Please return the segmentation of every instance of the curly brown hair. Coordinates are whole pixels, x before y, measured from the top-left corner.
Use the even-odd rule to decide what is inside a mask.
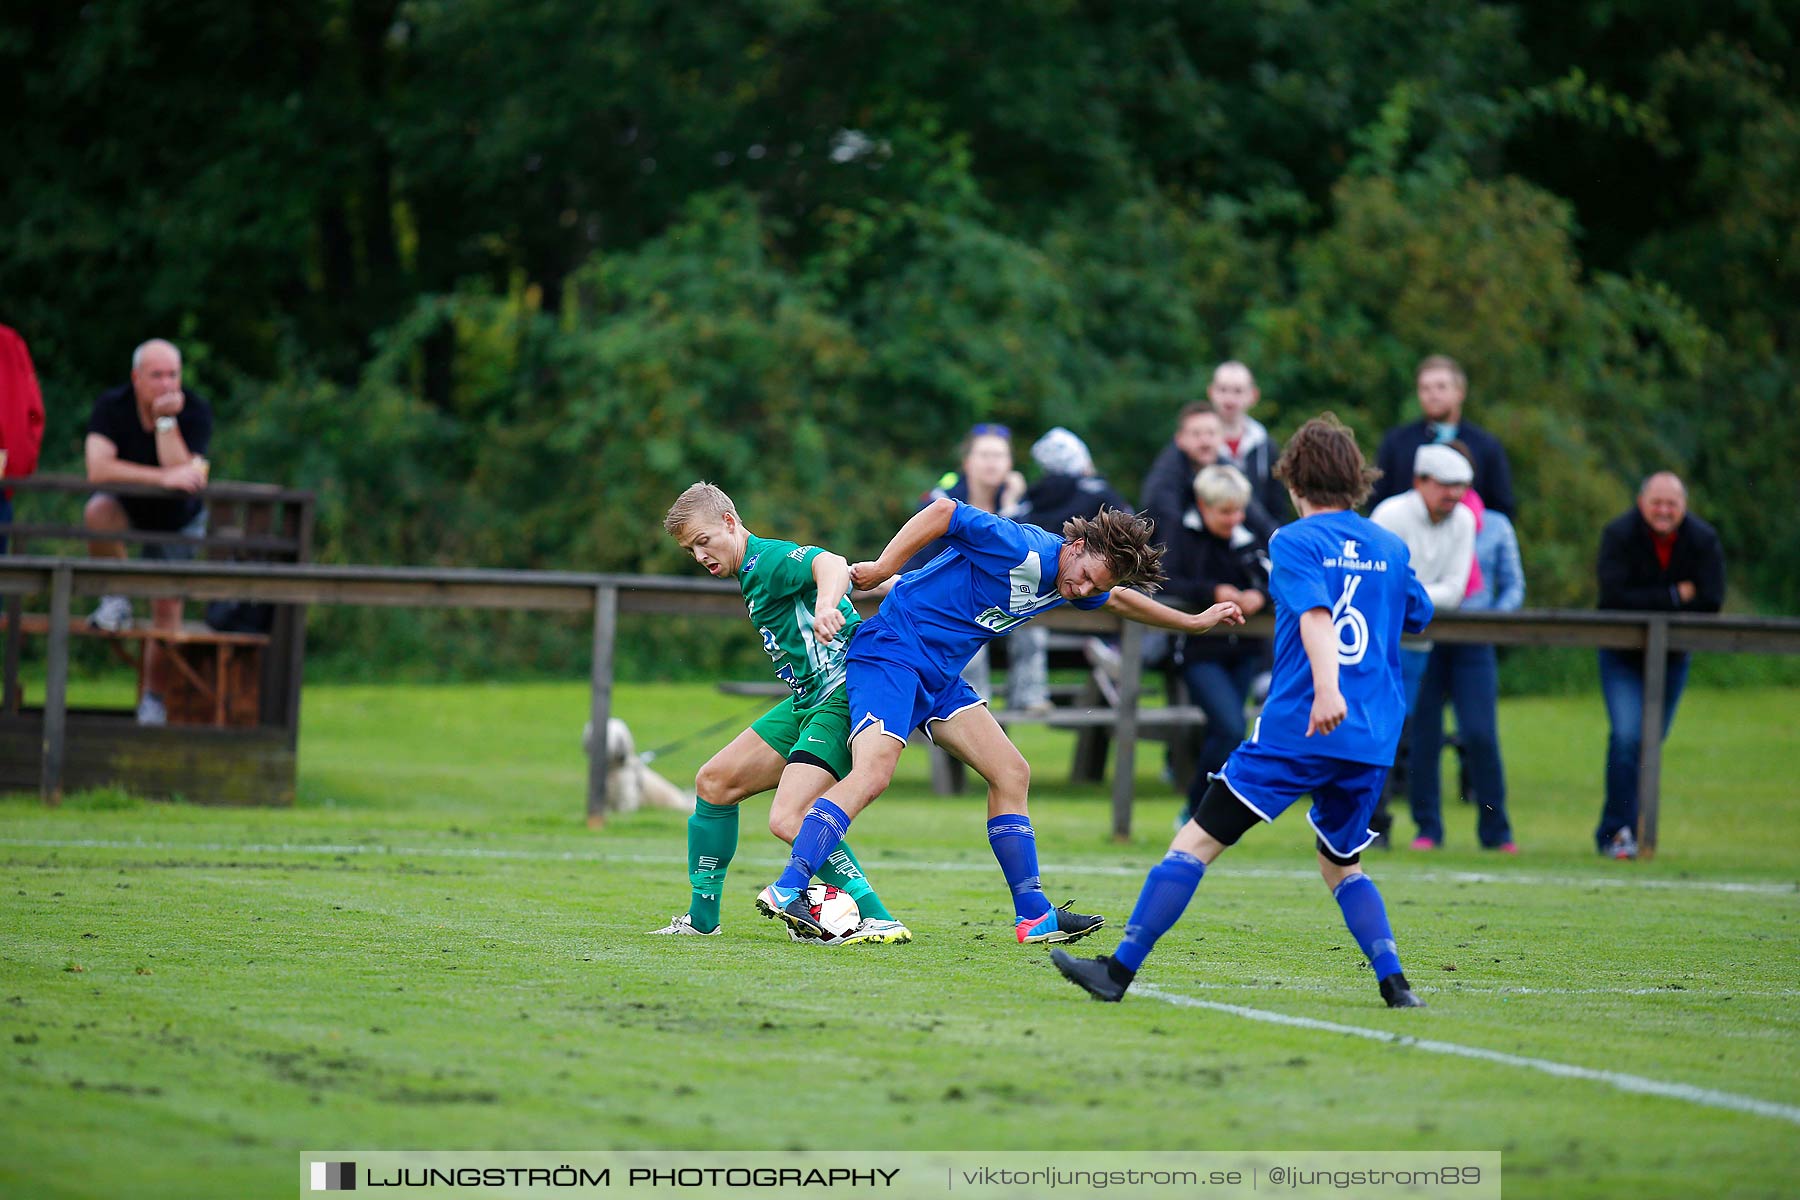
[[[1354,509],[1364,502],[1382,472],[1368,466],[1352,432],[1330,411],[1304,424],[1289,440],[1273,471],[1274,476],[1293,492],[1317,507]]]
[[[1084,541],[1086,552],[1099,556],[1118,587],[1133,586],[1153,592],[1167,576],[1161,564],[1165,546],[1153,544],[1154,522],[1146,516],[1111,508],[1102,510],[1094,517],[1074,517],[1065,522],[1062,532],[1066,543]]]

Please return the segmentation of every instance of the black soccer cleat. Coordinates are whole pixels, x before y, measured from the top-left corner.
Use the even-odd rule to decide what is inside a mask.
[[[1071,942],[1087,936],[1102,928],[1105,924],[1105,918],[1100,915],[1078,914],[1071,911],[1073,898],[1055,910],[1059,932],[1064,936],[1052,940]]]
[[[1108,1002],[1119,1002],[1136,974],[1105,955],[1092,959],[1077,958],[1060,949],[1051,949],[1051,960],[1064,977],[1079,986],[1096,999]]]
[[[1103,927],[1105,923],[1104,916],[1073,913],[1071,909],[1073,899],[1037,919],[1020,919],[1015,926],[1016,939],[1020,944],[1072,942],[1088,935]]]
[[[1379,984],[1381,995],[1389,1008],[1427,1007],[1426,1003],[1413,992],[1404,974],[1398,972],[1380,980]]]

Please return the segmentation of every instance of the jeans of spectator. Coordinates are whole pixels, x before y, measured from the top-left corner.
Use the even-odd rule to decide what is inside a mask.
[[[1431,655],[1431,651],[1402,648],[1400,654],[1407,709],[1409,716],[1416,703],[1423,677]]]
[[[1445,840],[1441,810],[1441,758],[1444,739],[1443,709],[1447,700],[1452,706],[1469,782],[1478,811],[1477,832],[1481,846],[1492,849],[1513,839],[1506,807],[1505,779],[1497,732],[1498,659],[1493,646],[1439,642],[1430,653],[1410,719],[1409,800],[1419,834],[1441,843]]]
[[[1006,643],[1009,663],[1007,675],[1007,706],[1011,709],[1028,709],[1049,703],[1048,668],[1048,651],[1049,629],[1026,623],[1008,634]]]
[[[1643,727],[1644,682],[1643,654],[1602,648],[1598,653],[1602,689],[1610,725],[1605,774],[1605,803],[1595,835],[1597,845],[1603,850],[1620,829],[1636,830],[1638,819],[1638,777]],[[1667,738],[1688,673],[1689,660],[1686,654],[1668,655],[1661,736]]]
[[[10,525],[13,519],[13,510],[11,498],[3,493],[0,493],[0,523]],[[0,533],[0,554],[5,554],[9,552],[10,544],[10,538],[8,534]]]
[[[987,645],[983,644],[961,671],[961,677],[985,700],[991,700],[990,658]]]
[[[1188,814],[1192,816],[1209,785],[1209,776],[1221,769],[1230,754],[1243,740],[1247,726],[1245,711],[1251,685],[1261,668],[1261,655],[1255,653],[1224,658],[1188,660],[1181,667],[1190,701],[1202,709],[1207,721],[1206,735],[1198,755],[1195,772],[1188,789]]]

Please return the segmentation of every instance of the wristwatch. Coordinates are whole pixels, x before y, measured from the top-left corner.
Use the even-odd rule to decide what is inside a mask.
[[[154,422],[155,430],[159,433],[173,431],[177,426],[177,419],[173,416],[166,415],[156,417]]]

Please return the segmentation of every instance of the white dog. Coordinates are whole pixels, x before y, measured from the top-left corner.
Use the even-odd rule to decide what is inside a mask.
[[[605,810],[607,814],[634,812],[640,808],[659,808],[691,814],[695,806],[694,798],[650,769],[637,755],[631,731],[623,720],[613,716],[609,719],[607,743],[608,768]],[[584,753],[592,753],[593,730],[591,721],[584,725],[582,740]]]

